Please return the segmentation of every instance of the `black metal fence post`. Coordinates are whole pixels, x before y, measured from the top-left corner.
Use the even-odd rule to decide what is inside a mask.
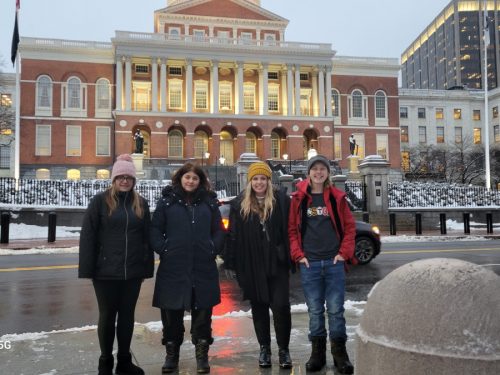
[[[0,218],[1,231],[0,238],[0,243],[9,243],[9,234],[10,216],[11,216],[9,212],[2,212]]]
[[[440,231],[443,235],[447,234],[446,221],[446,215],[445,213],[441,213],[440,216]]]
[[[470,234],[470,213],[463,213],[464,230],[464,234]]]
[[[396,235],[396,217],[395,213],[392,213],[389,215],[390,219],[390,235]]]
[[[48,222],[49,220],[48,227],[48,243],[55,242],[56,238],[56,228],[57,214],[54,212],[50,212],[48,216]]]
[[[487,213],[486,216],[486,222],[487,234],[492,234],[493,232],[493,224],[492,213]]]
[[[422,233],[422,215],[420,213],[416,213],[415,217],[416,223],[416,233],[417,235],[421,235]]]

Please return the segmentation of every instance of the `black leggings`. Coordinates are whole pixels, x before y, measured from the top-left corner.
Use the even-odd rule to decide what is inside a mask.
[[[133,332],[135,320],[134,313],[142,282],[142,279],[123,280],[98,280],[94,279],[93,283],[99,309],[98,336],[102,356],[112,356],[115,333],[115,321],[116,323],[116,334],[118,345],[118,355],[124,355],[129,353]]]
[[[270,345],[271,340],[270,333],[270,315],[269,308],[272,311],[277,343],[279,348],[284,349],[288,349],[290,339],[291,325],[291,314],[290,305],[278,306],[271,304],[260,303],[251,301],[252,314],[252,318],[257,339],[260,345]]]

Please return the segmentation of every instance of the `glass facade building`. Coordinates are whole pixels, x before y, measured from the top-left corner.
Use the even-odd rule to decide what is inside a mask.
[[[401,57],[402,69],[402,87],[420,89],[448,89],[458,86],[464,86],[470,89],[483,89],[483,53],[484,49],[483,38],[483,11],[484,0],[469,1],[463,0],[453,0],[445,8],[404,52]],[[497,58],[500,50],[499,42],[500,0],[489,0],[487,4],[490,43],[487,50],[488,78],[488,89],[498,88],[498,78],[500,74]]]

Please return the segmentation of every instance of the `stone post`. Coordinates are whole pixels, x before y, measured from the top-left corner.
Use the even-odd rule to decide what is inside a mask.
[[[388,210],[388,176],[390,164],[379,155],[370,155],[363,160],[359,166],[359,170],[364,182],[366,195],[365,197],[366,201],[367,211],[369,215],[369,221],[383,228],[388,226],[389,219]]]
[[[356,374],[384,375],[391,374],[436,374],[445,375],[468,374],[500,374],[500,277],[487,268],[457,259],[432,258],[413,262],[402,266],[390,273],[373,288],[370,294],[356,333]]]
[[[133,153],[131,155],[133,163],[136,169],[136,173],[137,179],[142,179],[145,177],[145,173],[143,169],[143,162],[144,156],[143,154]]]
[[[251,164],[261,160],[253,153],[244,153],[240,155],[240,159],[236,162],[237,172],[238,179],[240,192],[244,190],[247,184],[247,174],[248,168]]]
[[[292,175],[284,174],[286,175],[281,175],[279,178],[280,183],[282,187],[286,188],[287,194],[290,195],[293,191],[293,181],[294,179]]]
[[[343,175],[333,175],[335,176],[331,176],[330,179],[334,186],[339,189],[345,192],[345,185],[347,178],[347,176]]]

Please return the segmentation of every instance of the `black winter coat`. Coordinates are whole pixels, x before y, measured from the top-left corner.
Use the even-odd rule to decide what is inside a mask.
[[[150,235],[151,246],[160,256],[160,264],[157,271],[153,301],[153,306],[164,309],[181,310],[189,310],[193,307],[200,308],[210,308],[220,303],[219,275],[215,259],[222,247],[224,239],[221,216],[215,196],[200,187],[190,198],[192,200],[188,204],[182,188],[167,186],[162,193],[163,197],[158,202],[152,220]]]
[[[102,192],[92,198],[84,216],[80,237],[79,252],[79,278],[88,278],[108,280],[124,280],[154,277],[154,254],[149,245],[149,237],[150,213],[147,201],[141,197],[144,209],[144,215],[142,219],[136,216],[132,208],[131,194],[120,192],[118,196],[119,200],[118,206],[111,216],[108,215],[108,208],[105,202],[105,196],[108,192]]]

